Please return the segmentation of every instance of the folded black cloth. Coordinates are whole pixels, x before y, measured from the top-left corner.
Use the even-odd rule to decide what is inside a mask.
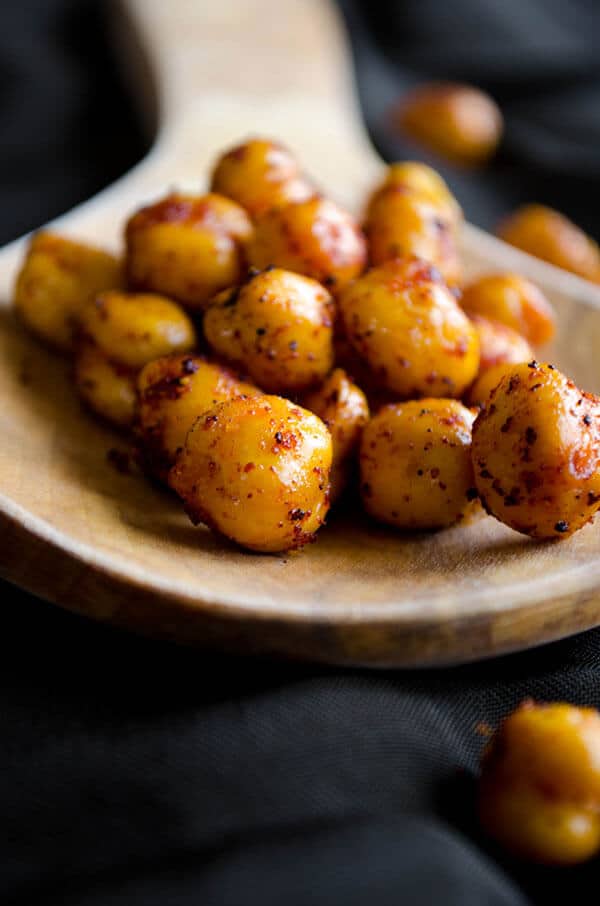
[[[568,870],[539,869],[512,862],[481,836],[474,814],[474,781],[484,739],[477,726],[495,723],[526,696],[600,705],[600,630],[534,651],[476,665],[430,672],[341,670],[193,651],[138,638],[83,620],[2,584],[3,630],[0,636],[0,798],[4,828],[0,834],[0,903],[31,906],[139,904],[143,906],[303,906],[543,904],[576,899],[600,881],[599,862]],[[583,164],[598,132],[598,64],[593,46],[596,5],[524,0],[491,5],[472,1],[368,4],[343,4],[352,28],[367,120],[379,147],[391,158],[405,153],[383,118],[384,107],[404,85],[426,76],[452,76],[492,87],[507,113],[508,131],[499,160],[482,173],[463,176],[469,217],[482,223],[531,193],[530,173],[540,175],[539,200],[555,203],[591,229],[598,226],[596,163]],[[93,2],[25,0],[0,6],[0,180],[3,189],[0,223],[4,240],[38,224],[109,182],[142,154],[146,144],[106,40],[102,10]],[[579,112],[566,122],[544,112],[569,89]],[[546,122],[553,148],[565,143],[553,164],[550,152],[535,152],[538,125]],[[519,98],[528,104],[529,139],[514,125]],[[568,122],[576,123],[581,142],[568,138]],[[564,204],[553,192],[564,181]]]

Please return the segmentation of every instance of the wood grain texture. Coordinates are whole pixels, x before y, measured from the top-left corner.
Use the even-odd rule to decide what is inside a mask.
[[[537,644],[600,623],[600,522],[564,542],[537,544],[482,516],[472,523],[433,535],[402,536],[370,523],[357,507],[333,516],[310,549],[283,556],[259,556],[225,546],[205,529],[192,527],[175,499],[134,472],[120,475],[106,458],[112,448],[127,450],[127,442],[84,415],[70,388],[66,364],[28,338],[16,324],[8,303],[23,243],[17,242],[0,252],[0,531],[0,572],[13,581],[68,608],[138,631],[193,644],[216,644],[250,652],[263,651],[332,662],[372,665],[419,665],[458,662]],[[217,4],[182,1],[129,0],[128,13],[156,76],[161,131],[151,155],[119,183],[58,221],[61,231],[119,248],[121,225],[130,210],[173,185],[202,189],[211,162],[222,147],[250,134],[271,134],[289,143],[315,178],[343,203],[356,210],[382,168],[359,125],[343,34],[331,6],[323,0],[222,0]],[[548,355],[587,389],[600,391],[600,289],[533,259],[468,226],[463,239],[469,271],[514,268],[539,281],[553,299],[559,312],[559,343]]]

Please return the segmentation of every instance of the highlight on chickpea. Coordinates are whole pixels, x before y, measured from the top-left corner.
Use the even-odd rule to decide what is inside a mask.
[[[511,528],[541,540],[566,538],[590,521],[600,506],[600,399],[576,386],[539,352],[559,328],[553,306],[539,288],[517,273],[484,273],[465,281],[460,249],[462,209],[441,175],[422,162],[392,163],[366,200],[361,221],[315,188],[290,150],[269,138],[253,137],[224,151],[214,166],[209,193],[170,192],[124,216],[122,256],[44,231],[32,237],[15,288],[15,315],[35,337],[72,360],[73,384],[85,408],[130,437],[141,471],[175,491],[192,521],[209,527],[223,540],[256,552],[273,553],[303,547],[320,532],[329,511],[343,501],[396,531],[438,531],[491,515]],[[563,249],[562,263],[593,277],[597,248],[568,229],[552,240],[553,219],[539,209],[505,224],[505,236],[548,257]],[[498,137],[498,121],[489,110],[487,145],[472,123],[482,104],[455,89],[418,94],[415,116],[429,105],[446,105],[444,116],[471,127],[469,135],[446,137],[470,160],[480,159]]]

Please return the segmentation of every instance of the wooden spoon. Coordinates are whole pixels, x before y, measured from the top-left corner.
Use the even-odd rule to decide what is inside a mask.
[[[125,443],[82,414],[70,387],[65,364],[30,340],[14,321],[9,305],[14,278],[23,252],[23,239],[0,251],[0,529],[0,572],[8,579],[67,608],[141,632],[196,644],[214,643],[247,651],[274,652],[332,662],[372,665],[422,665],[458,662],[543,643],[600,623],[600,520],[565,542],[540,544],[518,535],[489,518],[433,535],[402,536],[371,524],[359,513],[334,515],[310,550],[283,556],[258,556],[225,546],[206,530],[193,528],[174,499],[134,474],[120,474],[107,462],[108,451]],[[148,96],[155,92],[161,126],[153,150],[131,173],[90,201],[53,223],[64,234],[119,248],[122,223],[130,211],[173,186],[201,190],[216,154],[247,135],[265,134],[289,143],[308,172],[335,198],[355,211],[383,169],[364,133],[353,88],[347,45],[334,7],[323,0],[219,0],[214,4],[185,0],[129,0],[120,11],[118,34],[131,62],[142,49],[145,66],[136,70]],[[521,253],[469,225],[464,229],[464,253],[469,271],[514,269],[536,280],[555,302],[559,316],[558,342],[549,355],[585,389],[600,391],[600,289]]]

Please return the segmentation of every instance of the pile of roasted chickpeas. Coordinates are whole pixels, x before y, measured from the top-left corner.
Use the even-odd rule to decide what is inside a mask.
[[[297,548],[314,539],[332,504],[356,487],[369,516],[402,530],[440,530],[484,510],[515,529],[541,539],[566,537],[589,521],[600,505],[600,437],[597,398],[583,392],[551,365],[535,362],[536,349],[553,337],[555,314],[541,290],[519,275],[497,272],[463,286],[459,241],[463,212],[443,179],[427,165],[411,162],[393,164],[366,203],[363,224],[316,190],[287,149],[270,140],[252,139],[224,153],[214,167],[209,194],[170,194],[132,214],[126,223],[124,259],[46,232],[34,235],[16,283],[15,305],[22,322],[41,339],[72,356],[76,387],[88,408],[134,437],[138,460],[149,475],[168,484],[179,495],[190,518],[248,549],[272,553]]]

